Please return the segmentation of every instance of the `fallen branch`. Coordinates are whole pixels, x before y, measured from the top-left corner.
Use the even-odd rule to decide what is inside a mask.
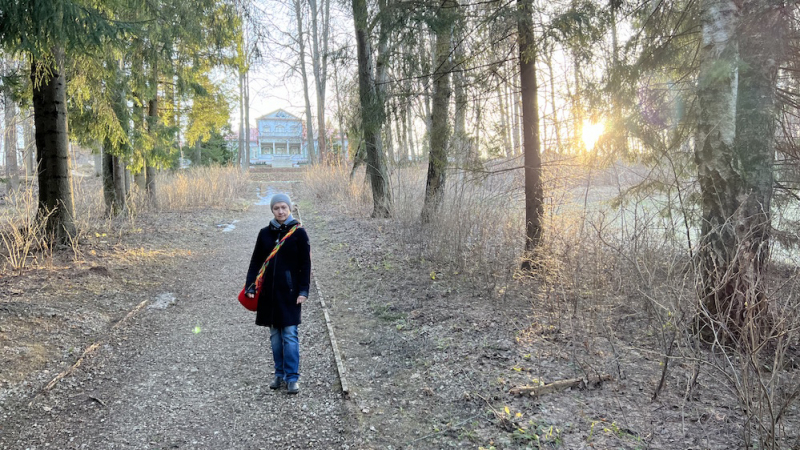
[[[39,396],[55,387],[61,380],[76,370],[83,362],[85,358],[99,348],[104,341],[101,339],[87,347],[78,359],[74,364],[57,375],[40,391],[31,399],[28,405],[30,407]],[[149,300],[144,300],[134,308],[122,319],[113,325],[109,330],[109,332],[114,330],[130,318],[139,311],[147,304]]]
[[[598,376],[591,376],[587,379],[579,378],[575,378],[556,381],[548,384],[537,386],[520,386],[512,388],[509,392],[513,395],[526,395],[534,398],[551,393],[577,387],[583,389],[590,386],[594,387],[600,385],[604,382],[613,380],[612,376],[607,374],[603,374]]]

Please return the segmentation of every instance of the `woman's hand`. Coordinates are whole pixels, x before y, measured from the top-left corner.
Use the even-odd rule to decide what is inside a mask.
[[[298,296],[297,300],[297,304],[299,305],[303,303],[308,298],[304,296]]]
[[[246,293],[245,295],[246,297],[251,299],[255,297],[256,296],[252,293]]]

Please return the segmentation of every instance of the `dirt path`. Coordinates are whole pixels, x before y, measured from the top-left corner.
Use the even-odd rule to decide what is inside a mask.
[[[31,407],[17,412],[16,426],[5,426],[0,434],[0,449],[206,448],[210,449],[307,448],[350,448],[351,415],[340,395],[338,380],[321,309],[314,291],[304,309],[301,330],[301,393],[295,397],[268,389],[272,371],[267,329],[255,326],[253,313],[246,312],[235,300],[258,229],[266,224],[268,206],[256,206],[241,215],[232,230],[198,238],[190,255],[169,269],[172,274],[164,274],[161,296],[151,299],[150,305],[109,335],[93,357],[48,393],[37,398]]]

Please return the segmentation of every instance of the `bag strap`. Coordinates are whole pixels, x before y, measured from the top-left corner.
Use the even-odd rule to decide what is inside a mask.
[[[276,245],[268,256],[260,269],[257,277],[253,284],[249,285],[252,286],[254,283],[256,287],[256,294],[260,293],[262,283],[264,274],[268,266],[271,259],[273,259],[286,240],[302,225],[298,223],[292,227]]]

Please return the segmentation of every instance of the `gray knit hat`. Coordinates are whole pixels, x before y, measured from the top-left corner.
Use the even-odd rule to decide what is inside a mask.
[[[280,194],[275,194],[271,197],[270,204],[270,210],[272,210],[275,204],[282,202],[288,204],[290,211],[292,208],[292,203],[290,198],[287,194],[279,193]]]

